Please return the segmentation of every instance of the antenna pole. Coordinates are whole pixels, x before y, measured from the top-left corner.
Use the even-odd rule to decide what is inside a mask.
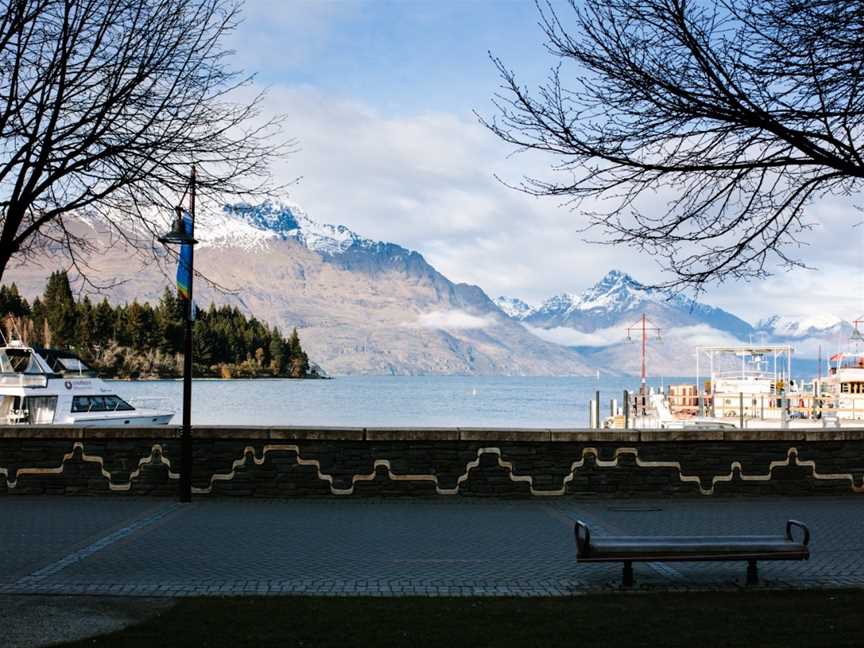
[[[646,347],[647,343],[646,339],[647,335],[646,326],[646,318],[644,312],[641,317],[642,327],[642,338],[641,361],[641,385],[645,385],[647,381],[646,358]]]
[[[641,331],[641,355],[640,360],[641,368],[640,375],[641,413],[644,414],[647,394],[647,342],[649,332],[655,332],[659,338],[661,329],[653,326],[649,326],[650,323],[643,311],[639,321],[632,326],[627,328],[628,340],[632,331],[637,330]]]

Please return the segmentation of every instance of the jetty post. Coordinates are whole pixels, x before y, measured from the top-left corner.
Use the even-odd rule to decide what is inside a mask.
[[[629,393],[628,390],[624,390],[623,395],[623,407],[624,425],[624,429],[629,429],[630,405]]]
[[[600,429],[602,426],[601,421],[600,394],[600,390],[595,391],[594,408],[594,420],[596,429]]]

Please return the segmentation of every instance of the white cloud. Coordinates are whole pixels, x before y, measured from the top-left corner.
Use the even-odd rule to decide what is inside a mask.
[[[547,329],[525,326],[530,332],[540,338],[553,343],[568,346],[602,347],[625,343],[626,337],[621,327],[611,327],[603,329],[599,329],[589,333],[566,327],[558,327]],[[731,335],[713,328],[707,325],[695,325],[691,326],[675,327],[663,331],[662,343],[667,346],[681,345],[681,348],[712,345],[716,346],[741,344],[742,342]],[[652,340],[651,345],[657,344],[657,340]]]
[[[678,327],[671,328],[663,334],[666,342],[679,342],[690,347],[703,346],[731,346],[743,344],[742,342],[730,334],[716,329],[708,325],[701,324],[692,326]]]
[[[527,155],[508,156],[512,152],[468,115],[429,113],[406,116],[386,116],[367,104],[322,93],[314,88],[275,86],[270,92],[266,109],[287,115],[286,135],[299,138],[300,150],[281,165],[278,174],[284,181],[303,176],[291,195],[317,221],[344,224],[367,237],[395,242],[423,253],[431,264],[453,281],[477,284],[489,294],[513,296],[539,303],[553,294],[584,291],[611,268],[621,269],[647,283],[666,280],[656,259],[627,248],[586,244],[581,229],[586,219],[549,199],[534,199],[502,185],[493,174],[515,181],[523,174],[543,175],[547,160]],[[752,322],[776,314],[796,316],[818,310],[850,320],[864,310],[864,228],[851,227],[859,220],[850,204],[837,198],[814,205],[810,218],[818,223],[797,253],[819,270],[777,271],[775,278],[754,282],[730,282],[712,289],[702,299]],[[655,209],[665,209],[665,203],[658,197]]]
[[[435,310],[426,313],[420,314],[413,326],[424,328],[449,330],[468,329],[480,329],[488,327],[494,323],[491,317],[484,317],[476,316],[460,310],[455,310],[443,311]]]
[[[620,327],[601,329],[588,333],[567,327],[556,327],[547,329],[525,325],[525,328],[534,335],[546,341],[565,346],[601,347],[625,341]]]

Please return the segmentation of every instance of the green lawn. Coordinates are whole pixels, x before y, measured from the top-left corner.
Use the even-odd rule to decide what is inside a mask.
[[[613,594],[579,596],[567,599],[461,598],[325,598],[313,597],[181,599],[173,608],[139,625],[114,634],[63,645],[158,648],[173,646],[231,647],[260,646],[342,648],[364,647],[455,648],[513,647],[594,646],[609,648],[655,645],[695,648],[769,646],[864,646],[864,590],[834,591]]]

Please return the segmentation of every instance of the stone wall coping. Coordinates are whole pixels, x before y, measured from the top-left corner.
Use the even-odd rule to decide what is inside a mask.
[[[396,441],[416,442],[457,441],[489,443],[508,442],[635,443],[752,441],[815,442],[864,441],[864,428],[842,428],[711,430],[654,429],[650,430],[608,430],[548,428],[490,428],[468,427],[435,428],[431,427],[344,427],[310,426],[277,427],[259,426],[193,426],[192,433],[194,439],[220,440],[241,439],[268,441],[323,441],[327,440],[383,442]],[[83,440],[134,439],[166,440],[179,438],[181,428],[177,426],[143,427],[125,426],[121,428],[56,426],[0,426],[0,439],[60,439]]]

